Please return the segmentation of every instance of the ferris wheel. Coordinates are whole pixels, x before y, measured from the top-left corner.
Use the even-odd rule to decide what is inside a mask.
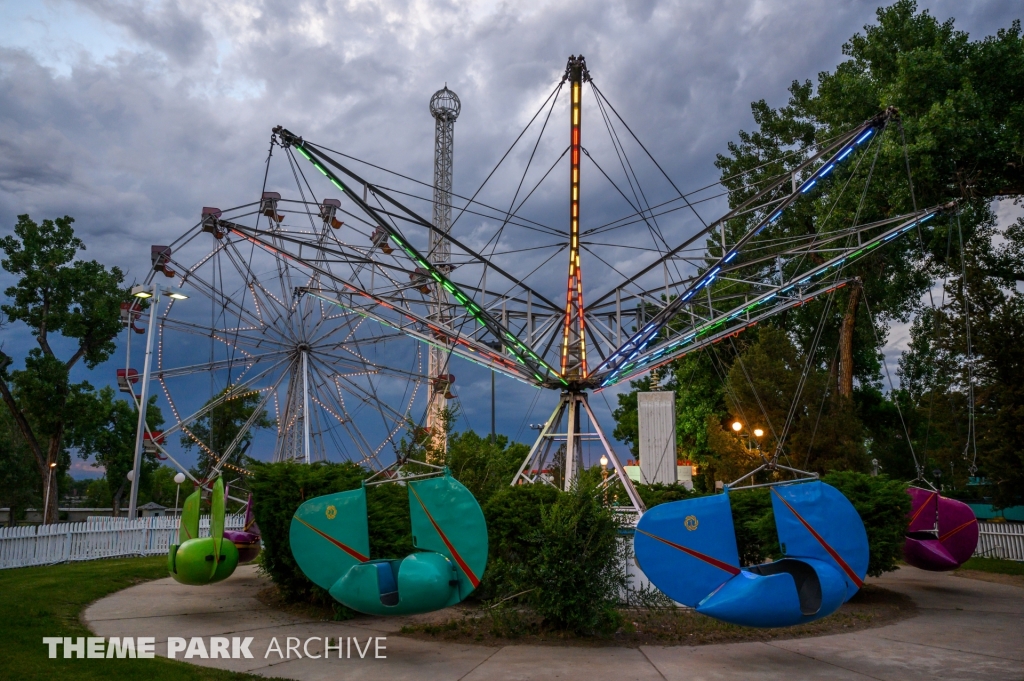
[[[185,449],[198,450],[210,466],[200,477],[209,477],[226,468],[245,475],[236,458],[245,450],[255,458],[280,462],[350,461],[379,471],[382,457],[410,423],[423,380],[423,357],[417,343],[300,292],[319,285],[320,273],[301,268],[273,248],[261,248],[218,227],[220,219],[251,225],[272,245],[299,231],[315,248],[333,240],[339,222],[331,212],[307,222],[309,212],[302,200],[283,200],[278,192],[264,192],[259,201],[231,209],[203,208],[201,221],[172,243],[151,246],[152,269],[136,295],[157,297],[156,301],[127,303],[121,317],[128,330],[126,368],[117,372],[120,389],[135,396],[140,378],[151,386],[166,420],[165,429],[143,432],[144,449],[188,471],[167,449],[177,439]],[[135,336],[150,343],[149,377],[131,366],[142,360]]]

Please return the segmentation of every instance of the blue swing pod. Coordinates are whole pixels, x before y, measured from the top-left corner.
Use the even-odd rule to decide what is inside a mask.
[[[750,567],[740,567],[728,489],[724,494],[657,505],[642,516],[636,528],[634,550],[637,563],[653,584],[673,600],[724,622],[753,627],[780,627],[806,623],[832,614],[862,586],[869,559],[867,536],[862,521],[851,503],[837,489],[818,481],[771,487],[773,508],[783,559]]]

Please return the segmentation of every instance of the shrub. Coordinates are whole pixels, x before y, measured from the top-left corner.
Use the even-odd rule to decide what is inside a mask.
[[[664,503],[705,496],[699,492],[687,490],[682,484],[670,484],[656,483],[647,485],[641,484],[633,484],[643,502],[648,509]]]
[[[542,522],[542,508],[553,505],[561,493],[550,485],[536,484],[504,487],[482,505],[488,529],[489,553],[488,567],[477,595],[481,598],[507,597],[534,586],[530,581],[529,565],[535,546],[529,539]]]
[[[448,449],[445,460],[451,471],[452,475],[470,490],[482,505],[495,494],[509,488],[514,476],[529,452],[529,447],[521,443],[509,443],[507,436],[499,435],[493,443],[488,435],[483,437],[470,430],[460,433],[450,433],[448,441]]]
[[[534,589],[529,600],[548,624],[580,634],[613,631],[619,626],[619,618],[616,608],[618,597],[627,584],[622,551],[623,544],[618,537],[619,522],[610,509],[602,505],[596,489],[589,485],[577,485],[572,491],[559,494],[554,504],[541,507],[541,521],[537,531],[528,538],[534,549],[529,564]]]
[[[781,556],[769,489],[761,489],[734,491],[730,492],[730,502],[736,535],[738,551],[741,565],[756,565]]]
[[[837,489],[847,497],[855,507],[863,522],[867,532],[870,550],[868,575],[875,576],[897,569],[897,562],[902,559],[902,550],[907,524],[907,516],[911,507],[911,498],[906,492],[907,484],[884,475],[875,476],[849,471],[830,473],[822,479]]]

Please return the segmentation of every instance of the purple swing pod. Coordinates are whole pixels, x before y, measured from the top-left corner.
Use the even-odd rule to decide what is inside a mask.
[[[254,519],[252,497],[250,493],[247,500],[245,519],[243,530],[239,531],[233,531],[225,530],[223,536],[234,544],[238,551],[239,556],[238,563],[241,564],[253,561],[259,554],[261,550],[261,537],[260,530]]]
[[[943,497],[938,492],[910,486],[907,491],[913,501],[903,551],[905,560],[909,565],[929,571],[948,571],[958,568],[973,555],[977,547],[979,532],[977,520],[971,508],[963,502]]]

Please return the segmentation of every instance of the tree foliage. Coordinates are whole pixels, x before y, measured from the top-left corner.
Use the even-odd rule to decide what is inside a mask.
[[[197,461],[194,472],[198,477],[205,477],[216,463],[214,456],[219,458],[227,449],[256,411],[262,398],[262,393],[252,391],[233,396],[210,409],[190,424],[180,438],[180,443],[186,451],[197,450]],[[274,422],[263,408],[242,436],[233,453],[238,454],[251,442],[257,430],[273,427]],[[220,399],[231,391],[230,387],[208,400],[205,406]]]
[[[36,223],[27,215],[19,215],[13,234],[0,239],[0,248],[4,255],[0,265],[16,278],[16,283],[4,291],[7,301],[0,308],[9,321],[26,324],[39,346],[30,350],[24,361],[24,369],[11,370],[12,358],[0,351],[0,393],[34,459],[43,486],[51,485],[50,505],[44,518],[49,522],[56,521],[57,475],[48,475],[52,463],[62,475],[68,465],[67,436],[78,427],[83,415],[91,412],[94,390],[88,382],[71,383],[71,370],[80,360],[90,368],[109,358],[114,349],[114,338],[120,329],[120,304],[128,299],[128,291],[123,286],[123,273],[116,267],[108,269],[96,261],[75,259],[86,246],[74,234],[70,216]],[[75,348],[67,359],[58,358],[51,342],[57,337],[73,342]]]
[[[882,132],[767,229],[764,237],[777,239],[829,231],[908,213],[914,209],[959,200],[958,217],[931,220],[921,231],[889,243],[841,271],[860,282],[759,324],[759,337],[723,343],[706,352],[705,382],[723,385],[722,402],[733,419],[740,410],[770,433],[780,434],[792,404],[796,410],[783,453],[793,463],[823,472],[847,469],[866,470],[873,458],[892,475],[914,478],[913,451],[926,471],[943,470],[943,481],[963,490],[974,462],[967,370],[965,287],[972,306],[979,475],[989,476],[996,501],[1006,506],[1024,499],[1021,377],[1016,352],[1024,326],[1016,286],[1024,277],[1024,248],[1019,225],[1002,232],[995,227],[992,199],[1020,197],[1024,189],[1024,45],[1019,22],[977,40],[907,0],[878,9],[876,21],[843,45],[844,61],[812,80],[793,80],[785,105],[775,108],[766,99],[752,103],[754,130],[741,132],[717,161],[733,207],[752,196],[767,178],[791,173],[802,158],[793,152],[827,140],[892,107],[899,113]],[[705,470],[742,458],[742,447],[722,429],[723,411],[682,392],[684,381],[669,382],[685,405],[706,415]],[[900,366],[904,389],[889,392],[880,351],[892,321],[914,321],[911,349]],[[617,433],[635,443],[635,395],[620,395]],[[779,341],[767,356],[756,358],[768,325],[784,331],[793,348]],[[808,355],[811,361],[803,397],[793,405],[793,383]],[[727,223],[727,240],[733,242],[751,227],[751,215]],[[738,278],[760,281],[775,276],[770,265],[753,265]],[[930,312],[928,291],[939,281],[949,282],[944,295],[935,295],[939,313]],[[673,377],[697,360],[685,357],[670,369]],[[722,254],[717,237],[707,243],[711,256]],[[839,355],[843,334],[847,334],[850,357]],[[848,391],[841,380],[847,370],[856,385]],[[692,450],[702,452],[701,438],[692,438]],[[634,390],[647,388],[643,381],[633,383]]]
[[[112,388],[105,385],[88,404],[89,412],[79,415],[79,424],[68,441],[78,450],[79,456],[84,459],[94,457],[95,465],[103,468],[115,516],[119,515],[122,504],[131,485],[126,474],[133,469],[139,412],[128,400],[117,399]],[[144,452],[142,456],[139,486],[148,488],[151,484],[151,476],[159,466],[155,456]],[[156,396],[151,396],[146,412],[146,420],[150,430],[156,430],[163,422],[162,413],[156,405]]]

